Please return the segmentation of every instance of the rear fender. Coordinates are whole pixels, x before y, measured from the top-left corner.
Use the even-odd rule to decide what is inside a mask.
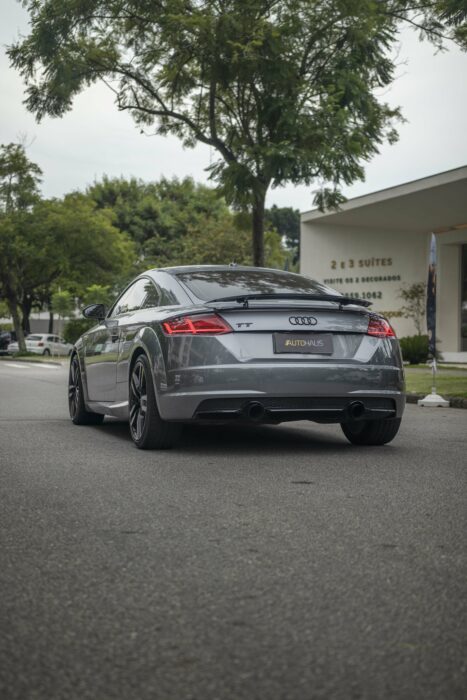
[[[167,389],[167,377],[166,366],[162,346],[159,338],[157,334],[152,328],[146,327],[140,331],[134,345],[129,363],[128,382],[129,383],[131,369],[134,363],[136,354],[141,354],[141,350],[145,353],[149,361],[151,369],[152,377],[157,402],[159,406],[159,394]]]

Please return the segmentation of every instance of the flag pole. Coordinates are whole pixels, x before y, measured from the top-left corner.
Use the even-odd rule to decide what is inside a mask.
[[[449,407],[449,402],[437,393],[436,386],[436,375],[437,371],[436,352],[436,268],[437,262],[436,237],[432,232],[430,248],[430,257],[427,287],[426,315],[429,347],[429,354],[432,359],[432,388],[431,393],[418,401],[418,405],[422,407]]]

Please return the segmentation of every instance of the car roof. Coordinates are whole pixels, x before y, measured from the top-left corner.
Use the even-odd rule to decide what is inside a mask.
[[[298,274],[292,272],[275,268],[271,268],[250,266],[233,264],[227,265],[194,265],[178,266],[159,268],[153,268],[147,272],[166,272],[173,275],[184,273],[187,273],[199,271],[230,271],[234,270],[247,271],[262,271],[273,272],[282,274],[286,273],[291,275]]]

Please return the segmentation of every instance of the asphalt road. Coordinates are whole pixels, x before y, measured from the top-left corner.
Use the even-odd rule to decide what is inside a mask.
[[[0,361],[1,560],[0,573],[0,697],[4,700],[147,700],[379,700],[452,700],[467,697],[467,638],[466,489],[467,410],[407,408],[401,432],[391,446],[358,448],[347,443],[338,427],[298,423],[273,428],[189,429],[180,448],[164,453],[138,451],[132,444],[125,424],[107,421],[100,427],[74,427],[68,419],[65,395],[66,370],[52,367],[20,367]]]

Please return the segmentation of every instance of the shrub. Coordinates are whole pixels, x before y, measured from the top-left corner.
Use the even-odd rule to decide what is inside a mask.
[[[429,358],[428,337],[427,335],[416,335],[412,336],[407,336],[399,339],[403,360],[411,364],[422,364],[427,362]],[[436,354],[436,359],[441,361],[442,357],[441,354],[437,351]],[[436,343],[439,343],[438,338]]]
[[[68,320],[63,329],[63,336],[65,340],[69,343],[74,344],[79,337],[95,324],[95,320],[82,318],[83,319],[72,319]]]

